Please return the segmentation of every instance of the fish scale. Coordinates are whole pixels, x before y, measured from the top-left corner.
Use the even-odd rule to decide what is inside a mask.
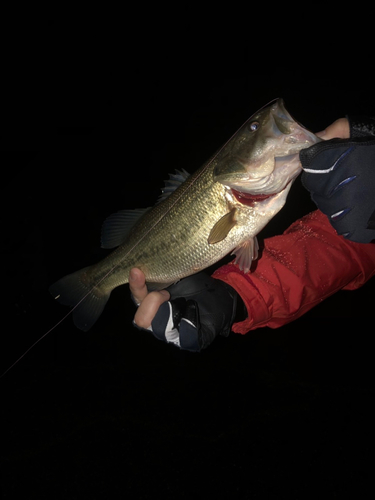
[[[103,229],[102,240],[105,248],[118,247],[100,262],[62,278],[50,287],[51,294],[61,303],[73,307],[73,318],[75,325],[86,332],[93,325],[103,310],[112,290],[118,286],[128,283],[130,268],[137,267],[143,271],[150,289],[162,289],[184,277],[195,273],[215,263],[234,250],[237,265],[245,272],[249,272],[252,259],[256,257],[256,235],[283,206],[292,182],[301,170],[298,155],[299,150],[318,141],[317,137],[295,121],[285,109],[283,102],[280,98],[260,110],[249,119],[206,164],[189,177],[178,171],[167,184],[160,202],[140,215],[140,210],[123,212],[108,220]]]

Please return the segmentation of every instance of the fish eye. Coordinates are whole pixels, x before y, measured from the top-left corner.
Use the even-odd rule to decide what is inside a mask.
[[[253,132],[257,130],[258,130],[259,126],[260,126],[259,122],[255,121],[254,121],[250,123],[249,126],[250,131]]]

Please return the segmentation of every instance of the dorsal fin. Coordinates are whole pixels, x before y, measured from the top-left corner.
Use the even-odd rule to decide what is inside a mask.
[[[145,209],[125,210],[120,211],[109,216],[103,223],[101,235],[101,247],[107,249],[112,249],[124,243],[131,229],[138,221],[150,208]]]
[[[180,170],[175,169],[176,174],[169,174],[169,179],[164,181],[166,185],[161,189],[162,193],[159,197],[157,202],[159,203],[163,201],[179,187],[190,175],[185,169]]]

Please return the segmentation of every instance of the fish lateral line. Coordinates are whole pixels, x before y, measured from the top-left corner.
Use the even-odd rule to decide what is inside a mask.
[[[53,326],[44,334],[39,338],[13,363],[0,375],[0,379],[2,378],[24,358],[34,347],[48,335],[53,331],[63,322],[69,317],[70,317],[77,308],[93,291],[104,280],[118,267],[120,266],[123,261],[149,233],[151,231],[152,227],[151,227],[136,244],[132,246],[122,259],[119,260],[101,279],[96,282],[76,304]],[[57,294],[54,298],[54,300],[58,300],[60,298],[60,294]],[[162,217],[155,224],[159,223]]]
[[[36,345],[59,326],[63,322],[69,317],[73,314],[73,313],[78,307],[93,291],[103,281],[117,268],[120,266],[123,261],[149,233],[151,231],[152,227],[151,227],[136,244],[134,244],[124,256],[99,280],[95,283],[75,305],[69,310],[67,314],[63,316],[60,320],[38,339],[12,364],[0,375],[0,379],[2,378],[24,358]],[[54,298],[54,300],[58,300],[60,298],[60,294],[57,294]],[[162,218],[162,216],[155,224],[159,223]]]
[[[89,295],[93,295],[94,290],[126,260],[134,249],[141,244],[144,240],[165,217],[166,215],[170,213],[175,205],[183,200],[184,196],[194,187],[199,179],[211,168],[213,163],[219,156],[225,150],[241,129],[245,125],[255,116],[253,115],[244,122],[205,164],[193,175],[181,184],[180,188],[174,197],[169,199],[168,204],[164,205],[165,211],[155,218],[151,226],[125,251],[124,255],[119,256],[117,253],[116,263],[91,287],[89,283],[78,282],[76,287],[77,295],[74,296],[72,301],[67,303],[72,308],[59,321],[28,348],[0,377],[4,377],[27,353],[56,328],[67,318],[76,311],[76,316],[82,311],[76,309],[85,301],[85,306],[92,306],[92,299]],[[211,238],[212,243],[219,242],[228,233],[235,222],[235,212],[224,215],[216,224],[212,233]],[[64,277],[49,288],[53,289],[52,296],[57,300],[63,296],[65,302],[65,294],[67,289],[72,286],[73,279],[78,277],[81,270]],[[254,243],[247,242],[246,244],[240,245],[238,252],[235,252],[241,269],[248,269],[249,264],[254,257]],[[77,319],[76,326],[86,331],[92,326],[101,313],[109,297],[109,293],[107,299],[94,312],[96,317],[92,318],[83,316]],[[243,204],[251,204],[261,200],[258,199],[249,199],[238,192],[238,198],[235,193],[232,193],[235,198]],[[217,181],[220,176],[215,176],[213,171],[211,180],[213,184],[218,184],[226,186],[229,190],[231,186],[225,182],[228,178],[228,174],[223,176],[223,182]],[[58,283],[65,279],[67,279],[66,288],[58,289]],[[286,114],[287,119],[292,119],[285,109],[281,100],[281,112]],[[97,302],[99,303],[105,299],[105,294]],[[260,109],[262,110],[277,100],[275,100]],[[277,207],[278,211],[283,205]],[[306,139],[303,144],[306,146]],[[241,266],[242,260],[245,263]],[[165,198],[164,203],[169,198]],[[94,297],[96,300],[100,297]]]
[[[60,320],[38,339],[18,358],[0,375],[0,379],[2,378],[20,362],[33,348],[53,331],[68,318],[69,318],[78,307],[93,291],[104,280],[119,266],[144,239],[173,207],[178,202],[181,197],[194,183],[203,173],[216,156],[216,154],[205,166],[202,170],[180,195],[168,209],[146,232],[128,251],[108,272],[89,289],[86,293]],[[58,300],[61,295],[57,294],[54,298],[54,300]]]

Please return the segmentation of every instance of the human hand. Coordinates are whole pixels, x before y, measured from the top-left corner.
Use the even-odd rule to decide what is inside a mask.
[[[350,129],[349,122],[347,118],[340,118],[334,122],[330,125],[324,130],[315,134],[324,140],[329,140],[335,138],[341,138],[345,139],[350,137]]]
[[[199,351],[209,345],[217,335],[228,336],[236,313],[238,296],[233,288],[221,281],[210,277],[204,273],[200,273],[181,280],[167,290],[155,291],[148,293],[144,275],[140,269],[135,268],[130,271],[129,284],[134,301],[139,305],[134,318],[134,323],[138,328],[151,331],[160,340],[173,343],[183,349],[194,351]]]
[[[160,306],[165,302],[169,300],[170,296],[168,291],[164,290],[149,292],[148,291],[145,281],[145,275],[140,269],[132,268],[129,274],[129,286],[133,299],[137,306],[139,306],[134,317],[134,323],[139,327],[143,329],[149,329],[154,318]]]
[[[375,239],[375,121],[368,118],[341,118],[333,123],[324,131],[317,135],[325,140],[300,152],[300,158],[304,172],[302,176],[302,183],[310,193],[313,200],[319,209],[327,215],[332,225],[340,235],[355,242],[368,243]]]

